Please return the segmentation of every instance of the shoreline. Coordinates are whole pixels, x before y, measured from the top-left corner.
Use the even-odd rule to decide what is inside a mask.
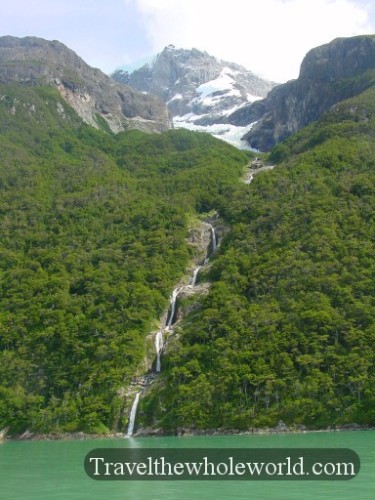
[[[354,431],[374,431],[375,427],[371,425],[361,425],[353,423],[335,426],[322,429],[313,429],[300,425],[292,427],[288,427],[284,425],[279,425],[273,428],[251,428],[247,430],[229,429],[207,429],[203,430],[197,429],[187,429],[179,428],[173,433],[166,433],[161,429],[140,429],[130,438],[157,437],[183,437],[206,436],[238,436],[261,435],[301,434]],[[114,439],[128,439],[125,433],[93,434],[82,432],[65,433],[61,432],[41,433],[35,433],[27,431],[20,435],[14,435],[4,436],[0,439],[0,443],[8,441],[52,441],[85,440],[92,440],[103,439],[107,440]]]

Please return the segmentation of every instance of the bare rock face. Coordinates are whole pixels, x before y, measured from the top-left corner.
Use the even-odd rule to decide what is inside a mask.
[[[244,137],[251,147],[264,151],[268,151],[276,144],[320,117],[323,113],[342,100],[352,97],[362,92],[373,84],[375,67],[375,35],[336,39],[328,44],[311,50],[305,57],[301,66],[299,78],[274,88],[263,101],[258,101],[235,112],[228,117],[229,123],[236,125],[244,125],[258,121]]]
[[[194,226],[190,228],[189,233],[188,242],[193,250],[195,265],[203,264],[204,260],[207,258],[211,240],[211,230],[209,225],[205,222],[200,222]]]
[[[142,94],[127,86],[118,84],[99,70],[89,66],[71,50],[58,41],[47,41],[43,39],[33,37],[19,38],[7,36],[0,38],[0,83],[18,83],[28,85],[50,85],[56,87],[67,103],[74,108],[80,117],[87,123],[97,128],[101,127],[99,121],[104,119],[110,129],[115,133],[126,129],[133,128],[149,131],[161,131],[171,127],[171,123],[167,109],[162,101],[154,96]]]

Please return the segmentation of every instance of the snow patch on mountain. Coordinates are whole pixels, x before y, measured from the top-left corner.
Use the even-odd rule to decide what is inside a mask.
[[[172,101],[180,99],[184,99],[183,98],[182,94],[177,94],[175,95],[170,99],[167,101],[167,104],[171,103]]]
[[[196,93],[200,94],[200,99],[204,99],[216,93],[224,92],[226,95],[231,94],[240,97],[242,92],[235,88],[236,82],[233,77],[234,75],[229,67],[224,67],[219,76],[215,79],[202,84],[196,89]]]
[[[208,133],[219,139],[223,140],[236,147],[239,149],[248,150],[252,149],[246,141],[242,140],[242,137],[252,129],[256,122],[243,127],[229,124],[216,124],[203,126],[195,124],[195,121],[202,117],[195,115],[192,113],[186,114],[188,115],[174,117],[173,122],[175,128],[185,128],[189,130]]]

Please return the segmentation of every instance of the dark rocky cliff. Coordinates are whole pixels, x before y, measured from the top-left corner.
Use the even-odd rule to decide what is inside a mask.
[[[311,50],[305,57],[301,66],[299,78],[274,88],[264,100],[256,102],[237,111],[228,117],[228,122],[235,125],[243,125],[258,121],[245,137],[248,142],[252,147],[265,151],[269,150],[276,144],[315,120],[336,103],[358,94],[373,84],[375,80],[375,36],[370,35],[348,38],[340,38],[320,47]]]
[[[34,37],[19,38],[7,36],[0,38],[0,83],[19,83],[29,85],[50,85],[56,87],[60,92],[62,96],[76,111],[83,120],[92,126],[99,127],[100,117],[105,120],[111,130],[117,132],[130,128],[134,128],[150,131],[160,131],[170,128],[171,124],[168,112],[163,102],[155,96],[142,94],[127,86],[117,83],[98,69],[93,68],[88,65],[71,50],[58,41],[48,41]]]

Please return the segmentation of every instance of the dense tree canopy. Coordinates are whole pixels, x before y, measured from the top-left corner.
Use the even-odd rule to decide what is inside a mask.
[[[142,366],[145,350],[145,339],[167,306],[169,294],[185,269],[190,257],[190,251],[186,240],[189,218],[214,207],[219,196],[224,196],[238,180],[248,156],[207,135],[180,130],[153,136],[132,130],[115,136],[84,126],[54,90],[41,87],[24,87],[15,85],[0,87],[0,232],[0,428],[9,426],[14,434],[25,430],[102,431],[108,428],[123,428],[122,415],[123,398],[117,396]]]
[[[156,417],[163,427],[172,431],[179,427],[244,429],[276,425],[280,419],[289,424],[303,424],[313,428],[355,422],[362,424],[375,424],[374,368],[375,354],[375,218],[375,90],[370,89],[358,97],[339,104],[317,122],[275,148],[270,157],[271,162],[283,160],[272,172],[259,173],[250,186],[236,186],[228,197],[219,199],[217,207],[232,229],[214,261],[209,277],[212,282],[211,291],[180,327],[178,340],[170,345],[164,359],[163,380],[142,405],[146,412],[144,423],[152,424]]]
[[[169,294],[187,267],[192,254],[186,239],[190,220],[215,208],[229,230],[203,278],[212,282],[208,295],[188,299],[195,302],[165,351],[161,376],[141,402],[140,422],[174,432],[177,427],[245,429],[276,424],[281,419],[288,424],[303,424],[314,428],[351,422],[374,423],[375,291],[374,233],[375,181],[375,93],[374,88],[334,108],[315,123],[276,147],[269,157],[277,168],[257,174],[250,186],[239,182],[249,155],[207,135],[178,130],[150,136],[134,130],[114,135],[85,126],[54,90],[45,87],[0,86],[0,428],[10,426],[13,434],[29,429],[39,431],[101,431],[124,428],[123,392],[135,374],[143,373],[148,336],[167,307]]]

